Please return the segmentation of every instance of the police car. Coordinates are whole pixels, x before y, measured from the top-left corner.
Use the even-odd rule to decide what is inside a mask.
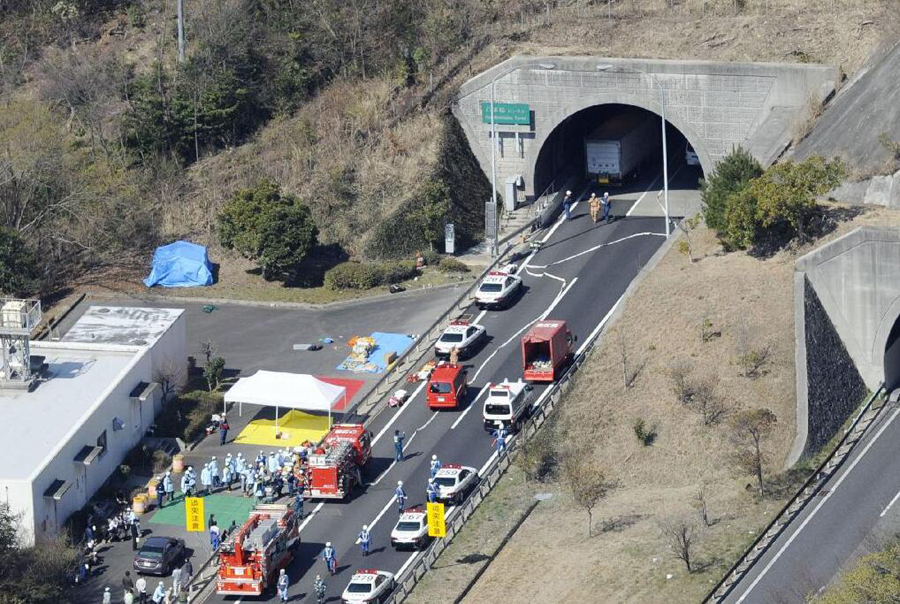
[[[391,533],[391,545],[396,549],[412,548],[417,549],[423,549],[429,542],[431,538],[427,534],[428,527],[427,522],[427,517],[425,508],[411,508],[404,511]]]
[[[374,569],[360,569],[355,572],[341,597],[344,604],[351,604],[381,602],[387,599],[394,589],[394,574]]]
[[[510,303],[521,290],[522,286],[522,279],[514,274],[517,269],[516,265],[510,265],[501,270],[489,272],[478,288],[475,295],[475,303],[478,308],[492,308],[507,307]]]
[[[445,464],[435,475],[434,482],[438,489],[438,501],[445,502],[454,505],[460,504],[477,485],[479,481],[479,476],[475,468],[453,464]]]
[[[467,320],[454,320],[445,330],[434,346],[436,357],[443,358],[449,357],[452,349],[456,347],[461,358],[471,355],[486,336],[486,328],[480,325],[469,324]]]

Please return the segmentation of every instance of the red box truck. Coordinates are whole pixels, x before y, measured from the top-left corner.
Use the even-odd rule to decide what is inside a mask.
[[[522,346],[524,377],[526,381],[539,382],[553,382],[561,375],[562,369],[569,359],[574,338],[565,321],[549,319],[537,322],[522,339]]]

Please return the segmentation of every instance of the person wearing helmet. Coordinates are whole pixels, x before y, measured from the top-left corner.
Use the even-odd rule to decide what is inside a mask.
[[[434,478],[439,470],[441,469],[442,465],[440,461],[434,453],[431,458],[430,467],[430,474],[431,478]]]
[[[401,515],[404,509],[405,501],[407,496],[403,487],[403,481],[398,481],[397,485],[398,485],[395,491],[395,497],[398,504],[398,510]]]
[[[597,197],[596,193],[592,192],[590,198],[588,202],[590,212],[590,216],[593,223],[596,224],[598,221],[600,213],[601,200]]]
[[[434,478],[429,478],[428,483],[426,489],[427,499],[429,503],[434,503],[437,501],[438,491],[437,486],[434,482]]]
[[[279,577],[277,583],[277,588],[278,594],[282,603],[288,602],[288,594],[289,578],[284,568],[280,569]]]
[[[572,204],[574,203],[571,190],[567,190],[562,203],[565,213],[566,220],[570,220],[571,216],[570,212]]]
[[[362,554],[364,557],[368,556],[370,549],[371,542],[371,538],[370,533],[368,529],[368,525],[363,525],[362,529],[358,535],[357,543],[359,543],[361,548]]]
[[[317,604],[324,604],[325,600],[326,592],[326,585],[320,575],[316,575],[314,586],[314,590],[316,597]]]
[[[326,563],[328,569],[331,575],[334,575],[336,572],[336,552],[332,545],[330,541],[325,543],[326,544],[322,554],[323,559]]]

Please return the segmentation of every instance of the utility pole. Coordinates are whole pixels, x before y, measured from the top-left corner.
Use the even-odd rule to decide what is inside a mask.
[[[664,201],[665,199],[665,230],[667,239],[670,234],[669,197],[668,168],[666,128],[666,115],[665,92],[663,86],[659,80],[648,74],[655,81],[660,92],[662,113],[661,118],[663,157]]]
[[[177,20],[178,42],[178,62],[183,63],[185,59],[185,50],[184,27],[183,4],[183,0],[177,0]]]
[[[494,209],[494,224],[491,247],[491,258],[498,256],[498,242],[499,230],[498,226],[499,212],[497,205],[496,161],[495,156],[496,152],[497,138],[495,123],[495,87],[496,77],[491,83],[491,98],[490,107],[491,129],[491,157],[492,187],[492,202]]]

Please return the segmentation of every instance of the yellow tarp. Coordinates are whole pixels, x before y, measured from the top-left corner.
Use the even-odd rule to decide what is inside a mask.
[[[277,423],[279,432],[287,435],[287,438],[276,438],[276,420],[262,419],[254,420],[241,432],[234,441],[239,444],[259,445],[280,447],[291,446],[297,446],[306,441],[318,442],[329,430],[329,417],[322,415],[315,415],[296,410],[290,410],[279,418]]]

